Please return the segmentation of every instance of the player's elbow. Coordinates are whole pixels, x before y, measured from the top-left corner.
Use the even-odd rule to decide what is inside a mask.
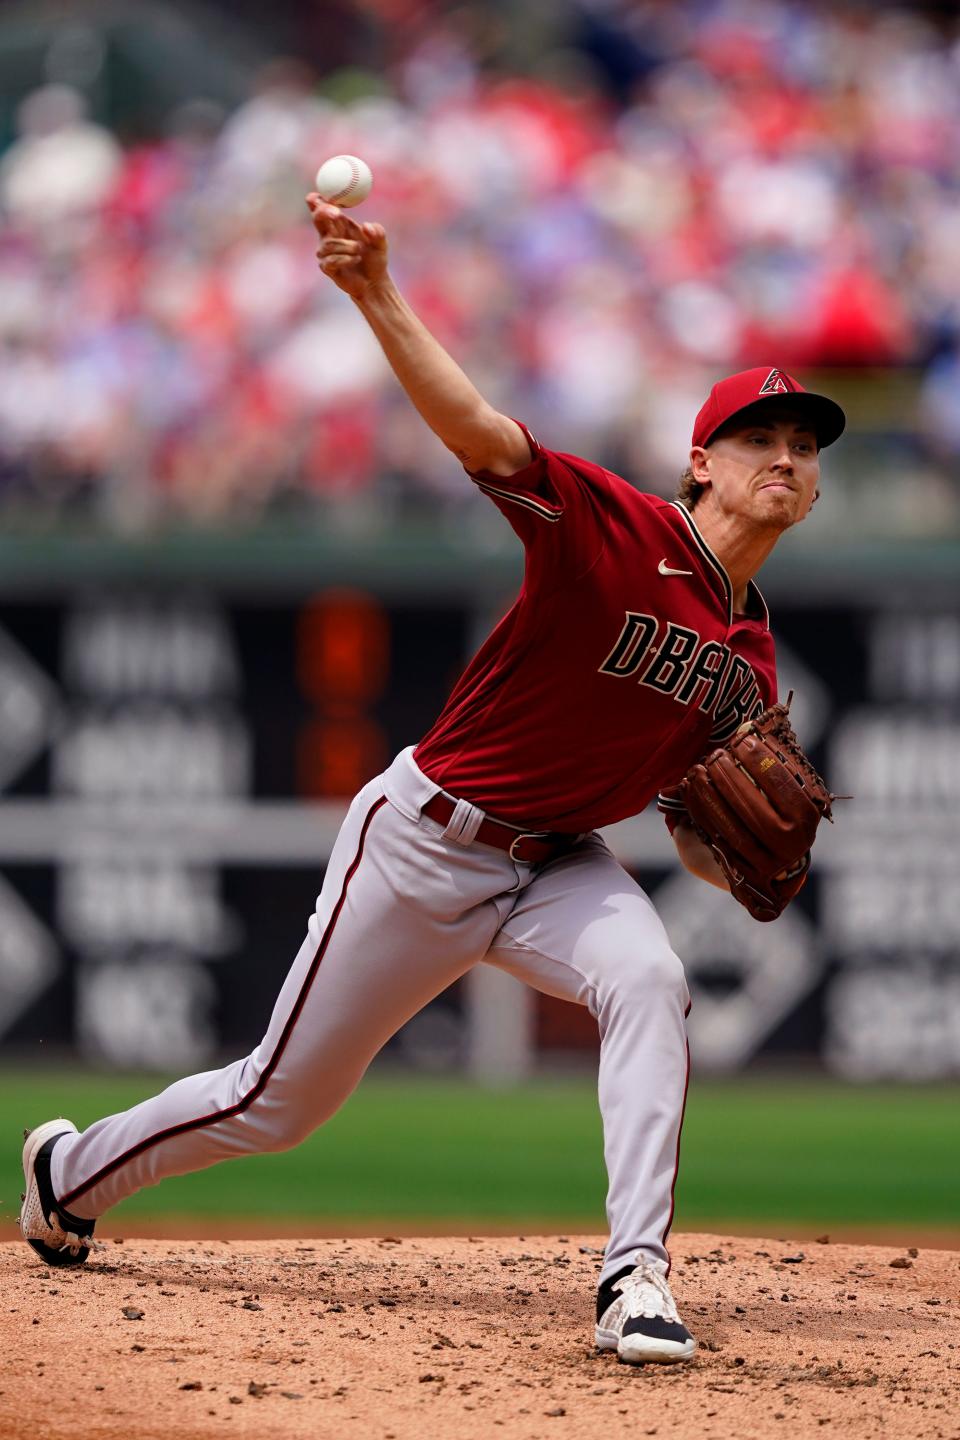
[[[462,436],[454,437],[444,441],[470,473],[486,472],[501,476],[510,476],[530,464],[531,456],[529,442],[517,422],[485,405]]]

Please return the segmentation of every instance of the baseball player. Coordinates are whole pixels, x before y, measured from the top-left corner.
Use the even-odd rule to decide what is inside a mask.
[[[252,1053],[224,1068],[181,1080],[155,1097],[79,1132],[67,1119],[47,1121],[25,1139],[22,1234],[48,1264],[73,1266],[87,1258],[97,1217],[141,1187],[230,1158],[295,1146],[339,1108],[384,1043],[423,1006],[478,962],[495,965],[542,991],[588,1007],[600,1030],[599,1093],[608,1181],[609,1241],[599,1282],[596,1343],[630,1362],[689,1360],[696,1348],[668,1286],[670,1228],[689,1065],[685,1023],[690,1003],[682,966],[648,897],[615,860],[596,829],[640,812],[658,792],[682,864],[696,876],[728,888],[713,851],[685,816],[678,784],[696,761],[775,699],[774,651],[765,604],[752,578],[784,531],[805,517],[817,492],[820,449],[840,436],[845,420],[838,406],[769,365],[716,383],[695,421],[689,465],[676,502],[645,494],[595,463],[545,449],[523,425],[493,409],[410,310],[389,276],[384,228],[359,222],[309,195],[321,271],[354,301],[421,416],[510,523],[525,547],[525,577],[517,601],[469,664],[432,729],[354,797],[336,842],[307,935],[280,992],[265,1036]]]

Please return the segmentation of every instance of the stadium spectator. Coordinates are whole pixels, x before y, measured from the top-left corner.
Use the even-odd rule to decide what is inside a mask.
[[[646,487],[672,491],[679,395],[700,393],[705,377],[766,359],[800,368],[914,366],[935,463],[950,467],[960,460],[955,390],[960,337],[960,171],[960,52],[912,10],[690,2],[684,5],[582,5],[553,50],[511,76],[490,28],[438,17],[411,38],[387,77],[357,85],[353,101],[334,103],[299,62],[272,62],[247,102],[226,118],[200,101],[172,116],[168,134],[128,147],[86,117],[83,97],[60,85],[34,92],[19,109],[19,132],[0,164],[0,512],[22,524],[76,514],[120,531],[178,522],[247,527],[269,512],[383,527],[405,510],[456,515],[473,500],[443,456],[411,445],[390,377],[337,296],[319,284],[302,202],[320,157],[343,151],[364,154],[377,176],[370,208],[396,237],[403,288],[495,404],[521,416],[559,447],[601,456]]]

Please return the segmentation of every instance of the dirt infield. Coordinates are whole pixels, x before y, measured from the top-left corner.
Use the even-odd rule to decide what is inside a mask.
[[[0,1440],[199,1440],[222,1435],[284,1440],[433,1440],[438,1437],[582,1440],[630,1434],[681,1439],[830,1436],[960,1440],[960,1254],[681,1233],[673,1238],[673,1283],[680,1310],[702,1346],[692,1366],[634,1368],[592,1348],[593,1304],[601,1241],[588,1238],[404,1238],[220,1242],[108,1241],[80,1270],[47,1270],[21,1242],[0,1244]]]

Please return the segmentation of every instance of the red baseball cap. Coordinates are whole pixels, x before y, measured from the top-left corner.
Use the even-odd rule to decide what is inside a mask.
[[[825,396],[806,391],[798,382],[784,371],[776,368],[758,367],[722,379],[713,386],[695,421],[692,439],[693,446],[706,446],[721,426],[741,411],[768,400],[781,400],[787,395],[802,413],[809,415],[817,437],[819,449],[831,444],[844,432],[845,416],[840,406]]]

